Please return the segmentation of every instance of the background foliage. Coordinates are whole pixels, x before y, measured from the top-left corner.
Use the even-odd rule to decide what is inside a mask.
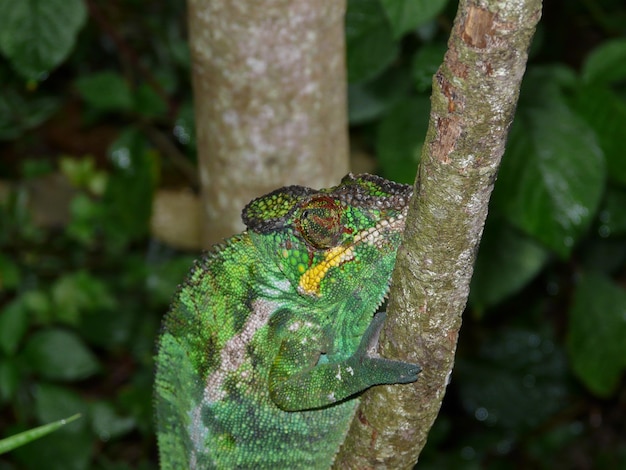
[[[182,252],[151,236],[149,224],[155,190],[166,187],[196,187],[192,171],[195,145],[184,10],[180,1],[33,0],[25,2],[0,1],[0,153],[0,438],[81,412],[82,418],[42,439],[0,457],[0,469],[95,469],[157,468],[151,405],[154,341],[171,295],[197,253]],[[494,195],[477,262],[455,369],[444,406],[420,462],[420,468],[519,468],[626,468],[626,238],[626,162],[622,144],[626,129],[626,7],[619,0],[545,0],[544,16],[534,43],[518,109]],[[346,21],[351,135],[354,152],[374,157],[377,170],[386,177],[405,182],[413,181],[427,124],[431,78],[442,59],[457,3],[446,0],[350,0]]]

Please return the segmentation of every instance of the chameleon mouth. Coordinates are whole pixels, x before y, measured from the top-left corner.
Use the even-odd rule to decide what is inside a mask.
[[[401,213],[392,218],[379,221],[375,226],[356,234],[350,244],[336,246],[326,250],[324,258],[321,262],[308,268],[302,275],[299,280],[298,289],[299,293],[314,296],[319,296],[321,283],[329,270],[355,258],[355,250],[359,245],[366,244],[380,248],[386,243],[389,234],[399,232],[404,229],[405,221],[405,213]]]

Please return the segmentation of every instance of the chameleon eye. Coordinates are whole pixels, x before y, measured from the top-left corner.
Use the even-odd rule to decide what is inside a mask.
[[[338,245],[341,235],[344,231],[341,222],[341,216],[342,210],[340,205],[332,198],[325,196],[319,196],[307,201],[299,210],[295,220],[296,227],[305,241],[314,247],[320,249],[326,249]]]

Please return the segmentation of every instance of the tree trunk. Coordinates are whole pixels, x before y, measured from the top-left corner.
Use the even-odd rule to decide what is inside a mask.
[[[416,461],[438,412],[451,375],[462,313],[466,303],[473,266],[487,212],[489,200],[515,109],[530,43],[541,12],[541,0],[461,0],[444,61],[433,79],[432,109],[416,189],[407,220],[404,243],[399,252],[393,279],[387,324],[380,341],[380,352],[384,357],[397,358],[420,364],[424,369],[415,385],[376,387],[365,394],[347,439],[336,461],[336,468],[411,468]]]
[[[241,209],[252,198],[286,184],[302,184],[317,188],[333,185],[348,171],[348,154],[343,20],[346,0],[268,0],[261,2],[250,0],[189,0],[189,19],[200,177],[204,210],[203,239],[206,246],[243,229],[239,216]]]

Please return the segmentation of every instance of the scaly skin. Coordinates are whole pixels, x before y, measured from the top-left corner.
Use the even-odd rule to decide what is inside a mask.
[[[419,366],[372,355],[385,314],[373,314],[386,295],[412,188],[369,175],[347,175],[337,187],[319,190],[296,186],[282,188],[249,203],[241,214],[248,230],[231,238],[198,261],[179,291],[165,320],[158,351],[155,393],[160,457],[162,469],[206,469],[219,468],[324,469],[330,467],[346,433],[358,401],[354,395],[376,384],[410,383],[418,378]]]

